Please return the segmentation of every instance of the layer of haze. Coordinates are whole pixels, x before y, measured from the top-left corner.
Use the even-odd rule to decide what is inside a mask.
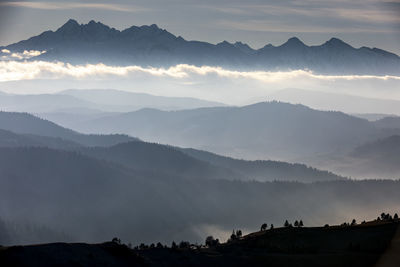
[[[220,102],[231,105],[243,105],[273,99],[296,103],[302,103],[319,109],[338,110],[351,113],[379,113],[400,114],[400,110],[390,108],[384,102],[379,106],[370,105],[361,109],[362,102],[368,98],[384,100],[400,100],[400,76],[364,76],[360,75],[334,76],[318,75],[309,71],[299,70],[284,72],[252,71],[236,71],[225,69],[219,67],[180,65],[169,68],[145,68],[138,66],[130,66],[118,67],[101,64],[93,65],[72,65],[59,62],[54,63],[39,61],[28,62],[2,61],[0,65],[0,91],[15,94],[26,94],[53,93],[67,89],[113,89],[167,96],[191,97]],[[360,97],[364,99],[352,98],[352,104],[345,107],[339,103],[335,104],[328,101],[322,102],[320,93],[341,95],[344,100],[348,96]],[[281,90],[288,89],[302,89],[302,91],[283,94]],[[336,102],[343,102],[339,98]]]

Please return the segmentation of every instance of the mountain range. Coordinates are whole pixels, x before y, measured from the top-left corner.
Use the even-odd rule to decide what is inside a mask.
[[[51,230],[51,236],[44,234],[29,242],[42,243],[54,240],[54,233],[62,233],[74,241],[86,240],[96,242],[118,236],[126,240],[138,242],[168,242],[185,239],[198,242],[211,233],[218,233],[222,236],[228,235],[232,228],[240,225],[245,229],[257,229],[260,215],[264,214],[269,223],[279,224],[286,219],[302,218],[308,224],[322,224],[328,221],[337,223],[359,215],[371,217],[383,209],[393,211],[398,207],[400,183],[396,181],[356,181],[340,180],[315,183],[281,182],[231,181],[224,179],[192,178],[169,174],[156,170],[137,170],[87,156],[80,153],[39,147],[0,148],[0,211],[3,219],[9,222],[29,222],[33,225],[42,225]],[[370,192],[375,192],[374,205],[364,205],[370,200]],[[19,239],[20,244],[26,244],[27,239]],[[16,244],[16,240],[8,240],[11,244]],[[321,202],[327,203],[321,206]]]
[[[234,159],[213,154],[209,152],[192,149],[185,149],[159,144],[142,142],[138,139],[122,135],[84,135],[59,126],[49,121],[40,119],[29,114],[1,112],[0,117],[1,126],[0,131],[0,147],[16,148],[21,147],[30,147],[37,148],[44,147],[59,150],[76,152],[95,159],[107,161],[130,169],[160,173],[193,179],[212,179],[274,181],[295,181],[308,182],[332,180],[340,180],[344,178],[328,172],[315,169],[302,164],[295,164],[273,161],[247,161]],[[37,131],[38,128],[46,130],[45,132]]]
[[[163,110],[176,110],[205,107],[224,106],[224,104],[216,102],[208,101],[194,98],[158,96],[144,93],[139,93],[107,89],[92,89],[88,90],[80,89],[72,89],[50,94],[11,94],[1,93],[0,106],[3,111],[11,111],[35,113],[62,113],[66,112],[83,113],[87,115],[105,112],[127,112],[144,108],[155,108]]]
[[[18,113],[0,112],[0,128],[21,134],[30,134],[49,137],[64,139],[87,146],[110,146],[122,142],[137,141],[138,139],[124,135],[85,135],[60,126],[56,124],[39,118],[26,113]]]
[[[299,103],[312,108],[322,110],[330,110],[341,111],[349,114],[366,115],[366,116],[374,114],[381,115],[376,118],[380,118],[383,116],[388,116],[393,114],[400,115],[400,101],[395,99],[386,99],[362,97],[361,96],[351,95],[351,91],[347,92],[350,94],[344,94],[320,91],[296,89],[294,88],[288,88],[286,89],[282,89],[268,95],[263,99],[273,100],[295,104]]]
[[[153,109],[144,109],[133,112],[117,114],[107,114],[102,117],[80,123],[76,123],[73,129],[83,132],[94,132],[107,134],[118,133],[123,133],[138,137],[145,140],[186,147],[190,147],[215,152],[221,154],[250,159],[264,159],[268,158],[294,161],[320,155],[347,151],[351,148],[371,140],[396,134],[400,130],[395,128],[378,127],[375,123],[340,112],[315,110],[299,104],[295,105],[282,102],[271,101],[240,107],[216,107],[174,111],[164,111]],[[55,121],[62,125],[62,119]]]
[[[299,162],[344,175],[359,178],[395,178],[400,177],[400,168],[392,164],[392,171],[388,172],[383,168],[377,168],[373,171],[365,172],[372,169],[364,167],[365,159],[352,152],[359,147],[375,141],[393,136],[400,135],[400,129],[397,117],[389,117],[374,121],[370,121],[340,112],[315,110],[303,105],[272,101],[239,107],[215,107],[174,111],[164,111],[153,109],[142,109],[134,112],[122,113],[109,113],[93,118],[87,117],[82,121],[69,114],[42,114],[47,118],[81,132],[110,134],[123,133],[151,142],[156,142],[181,147],[186,147],[203,150],[231,157],[250,160],[277,160],[287,162]],[[241,165],[233,162],[228,163],[221,158],[215,158],[209,156],[206,161],[223,163],[227,167],[231,169]],[[192,152],[192,156],[201,157],[205,155]],[[385,158],[384,154],[381,160]],[[255,166],[250,169],[254,170]]]
[[[289,70],[306,69],[325,74],[365,74],[398,75],[400,71],[400,57],[394,54],[377,48],[355,48],[337,38],[333,38],[321,45],[313,46],[308,46],[295,37],[291,38],[285,43],[279,46],[267,45],[259,49],[252,49],[246,44],[240,42],[230,43],[226,41],[216,44],[198,41],[188,41],[154,25],[137,27],[133,26],[124,30],[120,31],[98,22],[92,20],[87,24],[80,24],[76,21],[71,19],[55,31],[46,31],[39,35],[20,42],[1,47],[0,50],[7,50],[21,53],[26,50],[47,51],[42,54],[34,57],[30,60],[64,61],[77,64],[94,63],[103,63],[115,65],[134,65],[160,67],[166,67],[181,64],[204,65],[219,66],[236,69]]]

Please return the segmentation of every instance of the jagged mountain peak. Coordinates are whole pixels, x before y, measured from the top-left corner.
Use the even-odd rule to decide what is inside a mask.
[[[120,32],[124,35],[138,35],[136,34],[143,35],[161,35],[165,34],[170,36],[176,38],[176,36],[170,33],[166,30],[161,28],[156,24],[150,24],[152,25],[132,26]]]
[[[289,40],[280,46],[282,47],[306,47],[306,46],[300,39],[296,37],[291,37],[293,38],[287,39]]]
[[[331,39],[324,43],[322,46],[326,46],[340,48],[340,49],[347,48],[352,48],[352,46],[351,46],[345,42],[340,39],[336,38],[331,38]]]
[[[70,25],[75,26],[73,25],[79,26],[79,23],[74,19],[70,19],[61,27],[66,26],[72,26]]]
[[[217,46],[224,47],[232,47],[233,45],[233,44],[225,40],[217,44]]]
[[[57,28],[56,33],[68,36],[76,36],[83,33],[83,34],[87,34],[95,36],[103,36],[108,33],[113,32],[118,30],[113,29],[106,25],[101,23],[102,22],[97,22],[93,20],[89,21],[89,23],[85,24],[79,24],[76,20],[72,19],[70,19],[63,25],[58,29]]]
[[[71,31],[80,27],[80,25],[77,21],[73,19],[69,19],[68,21],[59,28],[58,28],[56,32],[67,32]]]
[[[240,42],[235,42],[233,45],[237,48],[241,49],[243,52],[243,50],[248,51],[253,51],[255,50],[251,48],[248,44],[244,43],[243,43],[239,41]]]

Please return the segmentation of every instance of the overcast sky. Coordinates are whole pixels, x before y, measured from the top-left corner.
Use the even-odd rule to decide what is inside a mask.
[[[330,1],[322,0],[281,0],[277,1],[267,0],[170,0],[118,0],[110,1],[94,0],[92,1],[0,1],[0,45],[6,45],[38,34],[46,30],[55,30],[63,24],[71,17],[81,23],[86,23],[93,19],[121,30],[133,25],[146,25],[155,23],[176,35],[180,35],[189,40],[200,40],[216,43],[226,40],[231,42],[238,41],[246,42],[254,48],[259,48],[268,43],[279,45],[292,36],[297,36],[309,45],[320,44],[332,37],[338,37],[356,47],[364,46],[381,48],[400,54],[400,0],[387,1],[371,0],[334,0]]]

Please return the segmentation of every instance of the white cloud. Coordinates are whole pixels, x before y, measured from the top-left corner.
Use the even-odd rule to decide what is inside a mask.
[[[191,65],[183,64],[178,65],[168,68],[154,68],[150,67],[146,68],[138,66],[111,66],[102,64],[73,65],[69,63],[37,61],[30,62],[8,61],[0,62],[0,81],[5,81],[46,78],[51,79],[55,79],[65,77],[81,79],[96,76],[106,78],[105,76],[127,76],[137,73],[141,73],[159,77],[168,77],[176,79],[186,79],[195,76],[210,76],[214,75],[225,78],[238,79],[251,79],[266,82],[276,82],[302,78],[331,81],[342,80],[366,80],[370,79],[381,80],[400,80],[399,76],[349,75],[318,75],[310,71],[300,70],[276,72],[264,71],[237,71],[226,69],[220,67],[206,66],[199,67]],[[12,53],[11,56],[18,58],[26,58],[40,55],[46,51],[32,51],[34,50],[21,53]]]
[[[46,51],[26,50],[25,50],[21,53],[16,52],[10,53],[12,52],[4,48],[4,50],[8,51],[9,56],[3,56],[3,59],[14,60],[16,59],[21,60],[27,59],[38,56],[42,54],[46,53]]]
[[[2,49],[1,52],[5,54],[7,54],[11,53],[11,51],[7,49]]]

